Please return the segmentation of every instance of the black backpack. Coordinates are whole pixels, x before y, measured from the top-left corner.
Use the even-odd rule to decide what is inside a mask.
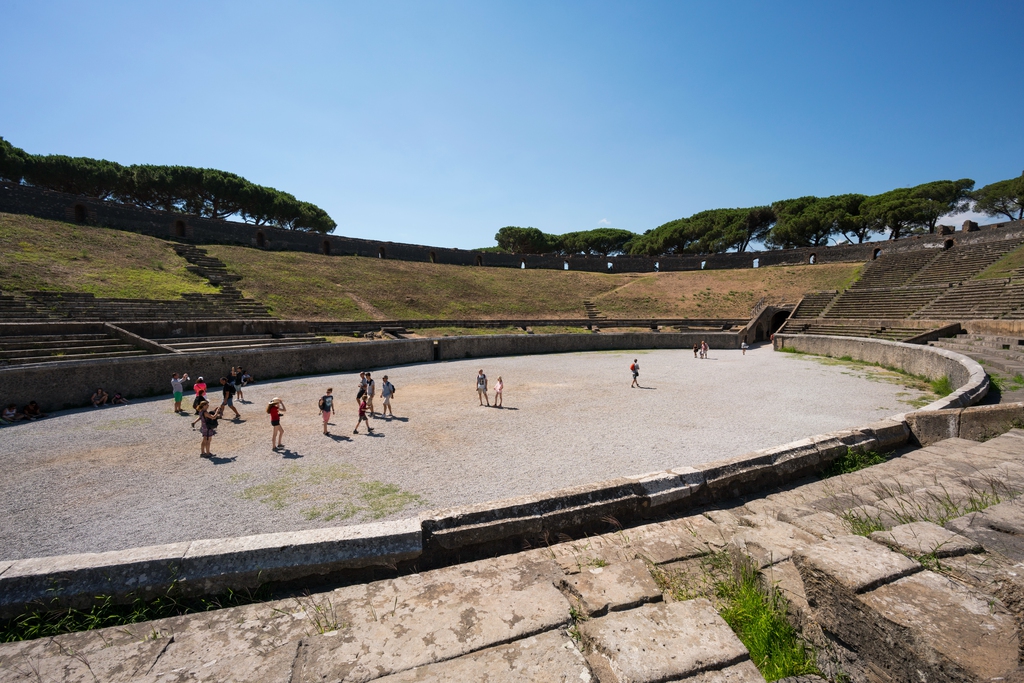
[[[212,430],[217,428],[219,420],[216,418],[206,418],[204,415],[204,420],[206,424],[207,428]]]

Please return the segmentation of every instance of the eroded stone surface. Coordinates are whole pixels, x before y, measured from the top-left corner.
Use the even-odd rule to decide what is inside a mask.
[[[505,645],[487,649],[447,661],[425,666],[377,679],[378,683],[416,683],[462,681],[485,681],[492,683],[589,683],[593,678],[584,657],[568,636],[563,631],[550,631]]]
[[[718,670],[702,672],[686,679],[686,683],[764,683],[765,680],[752,662],[748,661]]]
[[[640,683],[681,679],[708,669],[720,669],[739,664],[749,659],[747,650],[706,599],[699,599],[685,602],[649,604],[627,612],[617,612],[582,623],[580,630],[595,644],[594,656],[602,658],[618,682]]]
[[[959,518],[952,520],[945,525],[948,529],[980,543],[988,552],[1000,554],[1019,562],[1024,560],[1024,505],[1017,501],[1013,501],[993,506],[979,512],[974,512]]]
[[[896,649],[904,647],[918,655],[908,668],[919,667],[921,662],[935,662],[931,680],[959,680],[948,663],[970,675],[969,680],[992,680],[1015,669],[1017,665],[1019,641],[1013,617],[991,606],[989,602],[955,582],[929,570],[897,580],[861,596],[863,603],[894,628],[885,629]]]
[[[634,560],[627,563],[614,564],[603,567],[590,567],[579,573],[566,578],[563,583],[578,600],[586,614],[592,615],[632,608],[644,603],[660,601],[663,595],[643,561]]]
[[[922,569],[919,563],[860,536],[847,535],[797,551],[794,555],[794,560],[806,582],[808,573],[819,573],[825,575],[854,593],[859,593],[898,579]]]
[[[982,546],[978,543],[930,522],[914,522],[894,527],[888,531],[881,531],[870,534],[871,539],[914,557],[929,555],[939,558],[944,558],[982,552]]]
[[[760,516],[743,518],[757,525],[756,528],[740,529],[730,541],[730,546],[748,555],[761,568],[789,559],[795,551],[819,543],[820,539],[792,525]]]

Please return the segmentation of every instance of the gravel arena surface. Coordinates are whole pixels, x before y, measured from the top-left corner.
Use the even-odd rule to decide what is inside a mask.
[[[189,427],[194,416],[173,414],[171,397],[136,401],[130,405],[62,412],[50,419],[0,428],[0,452],[5,472],[0,485],[0,559],[103,551],[182,541],[324,527],[406,517],[427,510],[482,502],[726,458],[823,432],[853,427],[908,410],[906,387],[866,379],[864,371],[822,364],[809,357],[777,352],[767,344],[747,351],[713,349],[705,361],[684,350],[597,352],[452,361],[373,370],[378,388],[385,373],[396,386],[395,420],[371,419],[376,434],[355,434],[357,374],[348,373],[255,384],[244,389],[245,401],[236,401],[242,421],[222,420],[212,443],[213,460],[199,458],[200,434]],[[500,374],[505,379],[504,410],[478,406],[474,377],[482,367],[493,384]],[[284,399],[284,451],[272,451],[267,401],[276,395]],[[327,437],[316,402],[328,386],[334,387],[336,411]],[[630,388],[632,358],[640,359],[642,389]],[[218,375],[224,369],[182,366],[192,377]],[[183,405],[190,408],[193,395],[188,391]]]

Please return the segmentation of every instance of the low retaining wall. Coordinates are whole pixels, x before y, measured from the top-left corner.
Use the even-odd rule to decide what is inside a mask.
[[[815,347],[841,355],[880,362],[920,375],[963,377],[954,395],[904,419],[887,419],[858,428],[823,434],[780,446],[700,465],[656,472],[502,501],[435,511],[397,522],[188,542],[102,553],[0,561],[0,618],[20,613],[31,603],[83,607],[101,593],[121,602],[163,594],[174,584],[184,597],[255,587],[264,583],[336,577],[374,567],[417,570],[547,543],[560,534],[606,530],[610,517],[621,523],[666,515],[783,485],[813,474],[850,450],[887,452],[907,444],[912,437],[911,425],[951,401],[979,401],[987,387],[987,378],[976,363],[965,356],[930,347],[863,339],[786,336],[786,347]],[[1024,416],[1024,405],[1016,411],[978,419],[988,408],[945,411],[956,414],[956,435],[966,434],[962,425],[989,425]],[[500,339],[491,350],[505,347]]]
[[[811,335],[793,335],[779,334],[774,337],[774,347],[777,351],[783,349],[836,358],[848,357],[854,360],[878,364],[935,380],[947,376],[955,389],[951,394],[927,406],[925,410],[935,410],[966,407],[977,403],[987,394],[989,386],[988,377],[981,365],[967,357],[948,350],[934,347],[881,340],[851,337],[831,337]]]
[[[46,411],[84,406],[98,386],[131,398],[170,394],[170,374],[186,372],[194,378],[203,375],[212,386],[234,366],[240,365],[251,371],[258,380],[390,367],[407,364],[466,358],[624,349],[690,348],[704,338],[712,348],[739,348],[739,338],[736,333],[722,332],[696,333],[621,333],[526,335],[496,335],[312,345],[272,348],[256,348],[225,351],[165,353],[120,359],[65,361],[0,368],[0,396],[6,402],[26,403],[35,399]],[[104,323],[71,324],[74,329],[104,329]]]

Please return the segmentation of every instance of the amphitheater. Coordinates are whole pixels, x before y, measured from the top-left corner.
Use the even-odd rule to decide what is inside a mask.
[[[20,406],[35,399],[51,417],[3,427],[0,547],[0,681],[756,681],[773,680],[934,681],[1022,680],[1024,520],[1018,498],[1024,485],[1024,310],[1024,223],[974,224],[895,242],[740,254],[594,259],[504,255],[319,236],[136,209],[0,182],[0,223],[5,261],[0,277],[0,401]],[[170,411],[170,373],[184,371],[211,384],[239,364],[257,376],[237,404],[243,420],[222,420],[210,460],[200,459],[190,417]],[[729,587],[750,579],[763,596],[780,596],[799,652],[781,674],[728,607]],[[358,371],[389,375],[398,387],[394,419],[374,418],[375,435],[352,434]],[[136,255],[130,286],[164,296],[122,296],[126,274],[101,274],[102,256],[95,243]],[[349,269],[374,287],[374,269],[411,280],[402,299],[388,299],[343,278]],[[503,409],[478,407],[472,381],[478,368],[507,382]],[[285,449],[272,452],[263,406],[271,395],[285,399]],[[330,436],[322,436],[315,401],[328,385],[338,397]],[[99,385],[126,396],[131,405],[92,409],[88,398]],[[707,359],[695,359],[691,347],[703,340],[712,348]],[[633,358],[641,363],[639,390],[629,386]]]

